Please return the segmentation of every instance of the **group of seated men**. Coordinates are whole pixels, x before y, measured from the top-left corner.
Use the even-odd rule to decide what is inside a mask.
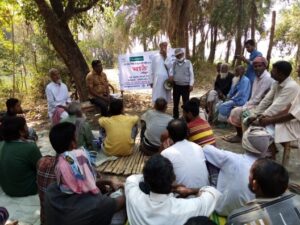
[[[35,143],[26,141],[23,136],[25,129],[25,120],[20,117],[10,119],[10,124],[4,123],[4,141],[2,145],[0,163],[0,171],[1,185],[5,193],[11,196],[21,196],[35,194],[38,189],[41,205],[41,224],[81,224],[124,224],[126,214],[129,224],[190,224],[186,221],[198,220],[192,217],[204,216],[209,217],[215,210],[218,215],[227,216],[227,224],[244,224],[263,221],[267,224],[296,224],[300,223],[300,218],[296,212],[300,206],[299,197],[286,191],[288,186],[289,178],[287,171],[284,167],[272,160],[264,158],[269,144],[257,145],[257,140],[245,134],[243,140],[244,154],[239,154],[219,149],[212,145],[201,146],[188,140],[188,126],[183,119],[173,119],[167,125],[168,136],[174,144],[149,158],[144,166],[142,175],[132,175],[127,178],[125,184],[119,181],[103,179],[94,166],[95,158],[95,152],[89,151],[78,145],[76,138],[76,126],[69,122],[62,122],[55,125],[51,128],[49,136],[51,144],[57,155],[41,157]],[[217,174],[212,174],[209,164],[219,170]],[[212,175],[217,175],[214,188],[211,181]],[[271,142],[270,137],[265,136],[263,142]],[[30,176],[35,178],[29,183]],[[13,123],[18,126],[8,126]],[[30,175],[28,169],[32,170]],[[13,145],[18,145],[16,149]]]
[[[248,63],[247,73],[242,66],[238,66],[235,70],[234,76],[229,72],[227,64],[217,64],[217,70],[218,74],[215,82],[214,89],[208,92],[206,96],[206,109],[208,113],[210,122],[216,121],[229,123],[235,127],[237,132],[235,136],[226,137],[225,140],[234,143],[240,143],[242,140],[243,133],[249,127],[259,127],[261,130],[261,134],[266,133],[270,134],[274,140],[274,143],[279,143],[283,144],[300,140],[300,121],[299,112],[300,90],[299,84],[291,77],[292,65],[286,61],[281,61],[275,62],[272,66],[271,74],[267,71],[268,64],[267,60],[255,49],[255,44],[251,39],[245,42],[246,51],[250,52],[250,60],[246,60],[243,56],[242,60]],[[270,155],[275,160],[276,148],[270,147],[271,150]],[[300,66],[297,71],[300,78]]]
[[[91,101],[100,107],[102,115],[99,120],[100,138],[96,144],[90,126],[84,117],[79,103],[69,101],[65,86],[60,80],[59,71],[55,69],[48,71],[52,81],[46,88],[49,115],[53,126],[50,131],[49,137],[51,145],[56,152],[56,156],[42,156],[34,140],[29,141],[28,128],[24,118],[16,115],[22,113],[20,101],[13,99],[7,100],[7,112],[1,123],[0,162],[0,183],[3,190],[7,195],[16,197],[39,194],[41,205],[41,224],[123,224],[127,214],[129,224],[215,224],[200,216],[208,217],[215,211],[217,215],[227,217],[227,224],[263,223],[268,224],[299,224],[299,197],[286,191],[288,186],[289,178],[286,168],[267,158],[272,144],[300,139],[299,86],[290,76],[292,69],[291,64],[285,61],[280,61],[273,64],[271,75],[267,72],[267,61],[260,55],[251,61],[256,75],[252,85],[244,73],[244,67],[238,66],[235,71],[235,75],[230,75],[226,64],[219,65],[220,71],[216,81],[215,90],[209,92],[207,110],[211,118],[216,110],[217,118],[222,121],[227,121],[237,127],[237,134],[246,153],[238,154],[218,148],[210,124],[199,116],[200,100],[193,97],[182,106],[182,118],[174,119],[166,113],[168,102],[163,98],[156,98],[154,108],[145,112],[141,117],[124,114],[123,100],[110,98],[109,86],[100,61],[92,61],[93,71],[88,75],[87,80]],[[122,157],[132,154],[139,120],[141,129],[141,140],[139,150],[150,157],[143,168],[143,174],[128,177],[125,183],[103,179],[95,167],[96,150],[100,147],[105,155]],[[106,87],[105,91],[99,87],[98,91],[93,91],[93,85],[99,81],[96,76],[104,76],[99,84]],[[228,141],[236,141],[234,137],[230,137]],[[244,134],[240,131],[243,124]],[[271,157],[276,157],[273,150]]]

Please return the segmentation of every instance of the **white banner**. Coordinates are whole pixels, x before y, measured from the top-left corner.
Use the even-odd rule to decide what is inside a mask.
[[[118,59],[119,67],[119,78],[120,86],[121,90],[127,90],[146,89],[150,89],[150,81],[151,67],[152,57],[159,52],[157,51],[147,51],[149,52],[135,53],[123,55],[119,55]],[[172,56],[172,60],[175,60],[174,49],[168,48],[168,56]]]

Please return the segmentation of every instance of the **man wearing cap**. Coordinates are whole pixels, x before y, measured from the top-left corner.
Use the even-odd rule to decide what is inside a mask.
[[[222,122],[226,122],[230,114],[231,110],[235,107],[242,106],[246,103],[249,98],[251,91],[251,85],[249,79],[245,76],[244,75],[245,70],[243,66],[242,67],[241,65],[236,67],[235,72],[235,76],[233,79],[231,88],[227,97],[226,101],[222,103],[217,105],[218,115],[218,121]]]
[[[203,147],[204,154],[207,162],[220,169],[218,176],[216,188],[223,194],[218,202],[216,209],[217,213],[223,216],[227,216],[235,209],[242,207],[247,202],[255,198],[255,195],[248,189],[248,180],[250,169],[255,160],[265,156],[269,146],[271,143],[271,136],[266,132],[264,132],[259,129],[248,129],[243,137],[243,148],[247,151],[243,154],[234,153],[232,152],[219,149],[211,145],[207,145]]]
[[[228,123],[229,123],[236,127],[237,133],[235,136],[231,137],[225,139],[226,141],[234,143],[241,142],[242,136],[242,126],[241,122],[243,118],[243,115],[245,115],[249,114],[249,110],[253,108],[258,105],[263,98],[270,89],[274,81],[271,77],[270,73],[266,70],[268,64],[267,60],[263,57],[256,57],[253,62],[253,66],[256,76],[256,77],[253,83],[252,90],[251,98],[249,100],[244,106],[237,107],[232,110],[228,119]]]
[[[194,75],[193,68],[192,64],[190,60],[185,59],[183,50],[181,49],[176,49],[175,52],[176,60],[173,65],[172,70],[172,76],[169,78],[174,82],[173,93],[173,100],[174,104],[173,111],[173,117],[178,119],[179,115],[179,111],[178,106],[179,108],[180,97],[182,97],[183,104],[185,104],[189,99],[190,92],[193,90],[194,80]]]
[[[229,71],[229,65],[226,63],[218,63],[217,66],[217,76],[214,85],[214,89],[208,92],[206,102],[207,100],[207,106],[209,122],[213,122],[213,116],[215,112],[215,107],[217,103],[226,99],[226,97],[230,90],[232,84],[232,80],[234,76],[235,75],[230,72]]]
[[[169,74],[172,66],[172,62],[170,57],[167,56],[167,42],[164,41],[159,44],[160,50],[158,54],[153,57],[151,66],[152,68],[152,72],[150,78],[150,85],[152,89],[152,103],[154,103],[156,99],[161,97],[167,100],[167,102],[170,102],[171,98],[171,92],[170,90],[166,90],[164,86],[164,82],[168,79],[169,79]]]

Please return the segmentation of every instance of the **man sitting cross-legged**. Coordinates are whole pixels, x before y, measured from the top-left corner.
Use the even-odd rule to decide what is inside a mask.
[[[166,128],[168,123],[172,120],[172,117],[168,114],[166,113],[167,107],[167,101],[163,98],[157,98],[154,105],[154,109],[151,109],[144,113],[141,117],[141,138],[140,151],[147,155],[151,155],[158,152],[160,148],[161,143],[160,138],[161,135]]]
[[[283,132],[282,127],[279,123],[272,124],[266,125],[262,119],[268,117],[273,117],[277,115],[283,111],[287,109],[296,98],[300,90],[300,87],[290,76],[292,69],[292,67],[290,63],[286,61],[279,61],[273,64],[271,73],[272,77],[276,82],[272,85],[271,89],[252,113],[252,115],[245,122],[251,125],[252,121],[254,125],[258,125],[262,126],[267,125],[266,128],[267,130],[274,138],[275,143],[284,143],[289,142],[295,140],[293,136],[293,138],[288,134]],[[276,150],[272,147],[272,157],[275,158]],[[298,106],[297,105],[295,109],[296,111]],[[299,133],[298,131],[295,132]]]
[[[208,122],[204,120],[199,117],[199,105],[197,101],[193,100],[189,100],[186,104],[182,106],[184,119],[188,122],[188,140],[194,142],[199,145],[203,146],[207,144],[216,144],[213,132]]]
[[[231,111],[234,107],[241,106],[245,104],[249,98],[251,90],[251,85],[249,80],[245,75],[244,77],[245,70],[243,66],[238,66],[235,70],[235,76],[233,79],[231,88],[229,93],[224,103],[222,103],[217,106],[218,114],[218,121],[222,122],[226,122],[228,117],[229,116]]]
[[[119,99],[115,99],[110,102],[109,109],[110,117],[101,117],[99,120],[100,127],[104,129],[106,137],[105,137],[103,145],[103,150],[106,155],[113,156],[126,156],[132,154],[135,141],[136,134],[136,130],[135,128],[139,119],[138,116],[125,115],[123,112],[124,108],[123,105],[123,101]]]
[[[252,130],[247,130],[243,138],[243,148],[247,151],[243,154],[239,154],[222,150],[210,145],[206,145],[203,149],[207,161],[216,167],[220,169],[217,180],[217,189],[223,194],[218,202],[216,209],[217,213],[223,216],[227,216],[235,209],[239,208],[248,201],[254,199],[254,196],[248,188],[248,179],[250,168],[257,158],[264,157],[271,142],[271,136],[263,132],[259,129],[254,129]]]
[[[251,98],[247,101],[245,105],[237,107],[232,110],[228,119],[228,122],[236,127],[237,132],[236,136],[224,139],[229,142],[236,143],[241,142],[242,136],[242,126],[241,122],[243,119],[243,115],[249,114],[249,110],[255,108],[260,102],[264,97],[270,89],[274,81],[271,77],[270,73],[266,70],[268,63],[265,58],[261,57],[256,57],[253,62],[253,66],[256,76],[253,83],[252,88]]]
[[[257,198],[247,203],[244,207],[235,210],[228,216],[228,225],[257,224],[292,225],[300,224],[300,218],[299,214],[300,206],[300,196],[289,193],[285,193],[288,187],[289,177],[288,173],[284,167],[274,161],[267,159],[257,159],[251,168],[249,178],[249,188],[255,195]]]
[[[40,204],[44,206],[45,214],[45,220],[47,225],[55,225],[59,224],[70,225],[84,225],[111,224],[111,220],[115,212],[121,209],[125,204],[125,199],[123,195],[115,198],[111,198],[101,193],[98,187],[105,185],[109,185],[114,189],[122,187],[122,183],[114,183],[101,180],[96,183],[96,171],[93,164],[94,159],[94,155],[82,148],[77,148],[75,135],[76,127],[71,123],[65,122],[56,125],[51,130],[49,136],[51,144],[57,154],[55,169],[56,182],[51,184],[47,189],[44,198],[44,202]]]
[[[186,123],[183,120],[175,119],[170,121],[167,127],[168,132],[170,137],[174,143],[173,145],[165,149],[160,154],[167,158],[172,162],[174,169],[177,184],[182,184],[190,188],[199,188],[208,184],[208,173],[207,168],[205,162],[205,158],[201,146],[187,140],[188,128]]]
[[[4,141],[0,143],[0,184],[3,190],[7,195],[15,197],[21,197],[31,195],[35,195],[37,192],[36,178],[37,170],[36,166],[37,162],[41,157],[41,154],[39,149],[35,143],[27,141],[26,138],[28,135],[28,131],[25,119],[22,117],[8,117],[3,121],[2,128]]]
[[[162,225],[168,224],[177,225],[183,225],[190,217],[197,216],[208,216],[212,213],[221,194],[221,193],[212,187],[204,187],[200,189],[191,189],[182,187],[177,187],[178,192],[185,195],[194,194],[196,198],[183,199],[177,198],[171,193],[172,189],[172,185],[175,180],[175,176],[172,164],[168,159],[159,154],[155,154],[147,161],[143,171],[143,175],[132,175],[128,177],[125,184],[126,206],[129,223],[132,225],[151,225],[149,224]],[[140,182],[144,182],[150,190],[149,194],[144,193],[140,188]]]

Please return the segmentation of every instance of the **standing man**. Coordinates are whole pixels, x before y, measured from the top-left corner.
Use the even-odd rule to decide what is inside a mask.
[[[171,91],[164,88],[164,84],[165,80],[167,80],[169,76],[169,72],[172,66],[172,62],[170,57],[167,56],[167,42],[161,42],[159,45],[160,49],[159,53],[153,57],[152,62],[152,71],[150,79],[150,85],[152,89],[152,103],[154,103],[156,99],[160,97],[165,98],[169,103],[171,99]]]
[[[174,103],[173,112],[173,117],[178,119],[179,115],[179,111],[178,106],[179,106],[180,98],[182,95],[183,104],[185,104],[189,99],[190,92],[193,90],[194,78],[194,76],[192,64],[190,60],[185,59],[183,50],[181,49],[176,49],[175,52],[176,60],[173,65],[172,72],[173,72],[171,78],[174,82],[173,93],[173,99]]]
[[[61,81],[61,79],[59,71],[55,68],[51,68],[49,71],[49,74],[51,81],[46,87],[46,94],[48,106],[48,114],[53,124],[59,123],[60,119],[66,118],[69,114],[64,110],[66,109],[66,105],[71,102],[69,95],[67,86]]]
[[[114,93],[114,89],[112,85],[108,83],[107,77],[103,70],[102,64],[100,60],[93,60],[91,64],[92,68],[92,71],[87,74],[86,78],[86,82],[88,89],[89,95],[89,99],[91,103],[96,105],[101,111],[101,115],[103,116],[107,116],[108,114],[108,106],[110,101],[109,88],[110,86],[112,89]]]
[[[235,57],[241,60],[248,65],[247,68],[245,75],[251,81],[251,87],[253,83],[256,76],[255,73],[253,66],[253,61],[256,57],[261,56],[262,56],[262,53],[256,50],[255,41],[251,39],[250,39],[245,42],[245,47],[248,53],[249,51],[250,55],[249,59],[247,59],[243,56],[237,56]]]

